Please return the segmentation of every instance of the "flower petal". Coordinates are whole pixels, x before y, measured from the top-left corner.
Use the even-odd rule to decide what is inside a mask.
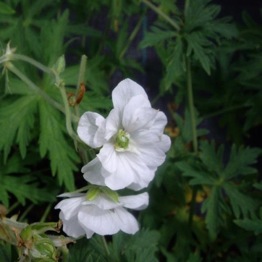
[[[119,220],[117,216],[115,215],[114,210],[103,210],[98,207],[94,205],[89,205],[91,206],[83,206],[78,214],[78,220],[80,224],[83,228],[85,230],[90,230],[100,235],[111,235],[116,233],[120,230],[119,225]]]
[[[127,187],[133,183],[138,184],[137,190],[148,186],[149,182],[154,178],[154,172],[147,167],[135,153],[129,152],[125,152],[119,152],[117,160],[117,168],[115,172],[110,174],[110,176],[105,177],[105,184],[113,190],[118,190]]]
[[[154,119],[158,111],[154,109],[152,109],[148,99],[145,99],[142,95],[138,95],[133,97],[124,108],[123,115],[123,119],[122,121],[124,129],[128,131],[129,132],[142,128],[145,126]]]
[[[78,135],[82,141],[86,143],[88,145],[93,148],[96,148],[102,146],[105,141],[104,136],[104,132],[105,132],[104,128],[105,120],[102,116],[96,113],[92,112],[85,112],[81,117],[78,124],[77,131]]]
[[[114,108],[116,108],[122,111],[124,107],[133,96],[138,95],[142,95],[146,98],[148,99],[147,95],[142,87],[131,79],[126,79],[122,81],[114,88],[114,89],[112,93],[112,97]]]
[[[112,109],[109,114],[107,118],[106,117],[105,132],[105,139],[108,140],[118,132],[118,131],[121,127],[121,122],[120,117],[121,113],[120,111],[116,109]]]
[[[82,166],[81,172],[84,173],[84,179],[90,183],[93,184],[98,185],[105,186],[104,179],[104,178],[102,175],[102,167],[101,163],[97,157],[95,158],[83,167]],[[103,171],[104,174],[107,171]]]
[[[125,196],[119,197],[119,201],[123,204],[124,207],[132,209],[139,210],[145,209],[148,205],[149,201],[149,197],[148,193],[144,192],[146,193],[137,194],[139,195]]]
[[[118,218],[118,225],[120,228],[120,230],[126,233],[131,234],[135,234],[139,229],[138,223],[134,216],[126,210],[123,208],[118,208],[116,209],[115,210],[115,214]]]
[[[112,209],[118,207],[122,205],[120,202],[115,202],[110,199],[103,194],[98,195],[95,199],[91,201],[87,201],[82,204],[85,205],[94,205],[98,207],[103,210],[107,210]]]
[[[63,223],[63,230],[67,235],[72,237],[74,238],[78,238],[81,236],[85,235],[85,232],[83,228],[79,225],[78,220],[77,214],[69,219],[67,221],[65,218],[64,212],[63,214],[61,211],[59,216]]]
[[[97,157],[100,161],[104,169],[111,173],[113,173],[116,171],[118,164],[118,154],[115,150],[114,145],[109,143],[106,143],[101,149]]]
[[[85,197],[83,196],[79,197],[75,197],[67,199],[65,199],[59,202],[55,207],[55,209],[61,209],[61,211],[64,215],[62,216],[67,220],[68,220],[72,217],[76,215],[76,214],[79,210],[80,206],[85,199]]]

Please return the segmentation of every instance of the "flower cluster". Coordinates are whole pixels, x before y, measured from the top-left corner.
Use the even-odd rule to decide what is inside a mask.
[[[169,137],[163,133],[167,120],[165,114],[158,110],[152,108],[147,95],[142,87],[130,79],[126,79],[119,83],[112,93],[113,107],[109,114],[106,118],[94,112],[87,112],[83,114],[79,121],[77,132],[81,140],[92,148],[100,148],[99,152],[96,157],[82,168],[85,180],[92,185],[103,188],[108,188],[107,192],[128,188],[136,191],[146,188],[154,177],[156,169],[164,162],[167,152],[170,147],[171,142]],[[144,208],[148,205],[148,194],[144,193],[133,196],[117,197],[117,200],[110,198],[110,194],[105,193],[105,190],[101,190],[94,199],[90,199],[84,194],[65,194],[61,195],[69,198],[61,201],[55,208],[61,209],[60,217],[64,224],[63,229],[69,235],[76,238],[85,234],[87,238],[90,238],[94,232],[101,235],[114,234],[120,230],[133,235],[138,229],[138,225],[136,220],[125,208],[140,210]]]

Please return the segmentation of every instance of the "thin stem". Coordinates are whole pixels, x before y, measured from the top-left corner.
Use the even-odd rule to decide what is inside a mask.
[[[40,221],[38,222],[45,222],[47,217],[50,212],[52,205],[53,204],[48,204],[47,208],[45,210],[43,215],[42,216]]]
[[[31,58],[24,55],[12,53],[9,57],[10,60],[20,60],[26,62],[27,62],[32,65],[44,72],[48,74],[54,75],[56,78],[56,75],[54,71],[48,67],[47,67],[35,60]]]
[[[50,97],[36,85],[28,78],[18,69],[11,63],[8,62],[6,66],[11,72],[12,72],[25,83],[35,92],[41,96],[50,104],[56,108],[60,111],[64,113],[64,109],[58,102],[54,100]]]
[[[195,113],[194,103],[193,90],[192,82],[191,65],[190,59],[188,56],[186,59],[187,84],[187,89],[188,103],[191,121],[192,136],[193,146],[193,150],[196,155],[198,151],[197,131]],[[195,204],[196,200],[197,192],[197,188],[193,186],[192,193],[192,197],[190,206],[189,217],[189,225],[192,225]]]
[[[243,104],[241,105],[236,105],[231,107],[225,108],[209,114],[203,116],[203,117],[201,118],[206,119],[220,115],[221,115],[228,112],[233,111],[240,109],[242,109],[246,107],[249,107],[249,105]]]
[[[188,103],[191,121],[192,135],[193,147],[194,153],[197,153],[198,149],[197,132],[196,122],[194,104],[193,91],[192,82],[191,67],[191,63],[189,58],[186,58],[187,74],[187,87]]]
[[[178,31],[180,30],[180,28],[178,24],[168,16],[159,8],[152,4],[150,1],[146,0],[143,0],[141,1],[145,4],[154,11],[160,16],[164,19]]]
[[[68,101],[67,95],[65,89],[64,84],[59,84],[58,89],[59,87],[60,92],[64,105],[65,114],[66,118],[66,128],[69,135],[75,140],[80,141],[74,131],[72,127],[72,121],[71,112]]]
[[[30,206],[26,208],[26,209],[20,217],[20,221],[23,221],[27,216],[29,212],[33,209],[34,205],[35,204],[30,204],[32,205],[28,205]]]
[[[134,29],[130,35],[125,46],[124,47],[119,56],[119,59],[122,59],[123,58],[131,43],[134,39],[138,32],[142,24],[143,18],[144,17],[141,17],[136,25]]]
[[[104,236],[101,236],[104,247],[108,256],[110,256],[110,252],[105,238]]]

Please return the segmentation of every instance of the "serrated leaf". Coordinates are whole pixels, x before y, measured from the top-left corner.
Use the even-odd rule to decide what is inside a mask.
[[[39,102],[40,120],[40,135],[39,140],[40,148],[40,154],[42,158],[48,154],[50,158],[52,174],[54,175],[57,174],[60,185],[64,184],[69,191],[74,191],[74,186],[73,171],[77,171],[76,163],[78,160],[74,147],[67,142],[71,141],[66,140],[64,132],[64,127],[62,124],[62,119],[59,112],[49,105],[44,101]]]
[[[211,192],[208,198],[205,200],[201,209],[203,213],[206,213],[205,222],[211,238],[215,239],[218,233],[220,225],[220,215],[221,217],[220,208],[220,188],[216,186],[214,187],[213,187]]]
[[[210,48],[211,42],[208,40],[206,38],[201,32],[192,32],[186,36],[187,46],[188,44],[187,52],[187,56],[193,55],[197,61],[199,61],[204,69],[208,75],[210,75],[212,64],[213,66],[212,56],[212,52]]]
[[[257,200],[250,197],[240,192],[240,191],[235,185],[228,183],[226,183],[223,187],[231,203],[231,206],[235,216],[238,220],[242,215],[245,218],[250,216],[254,216],[256,208],[258,207],[259,203]]]
[[[244,147],[237,148],[234,144],[231,149],[230,158],[228,163],[223,173],[223,176],[228,179],[241,175],[247,175],[256,173],[258,171],[254,168],[250,166],[253,165],[257,162],[258,155],[261,154],[262,150],[257,148],[248,148],[250,147],[242,148]]]
[[[9,200],[12,194],[16,197],[18,202],[24,205],[26,200],[30,200],[31,202],[36,203],[48,201],[52,202],[55,198],[55,196],[51,194],[44,189],[39,187],[39,183],[36,177],[29,175],[24,175],[30,172],[30,170],[24,167],[24,161],[16,155],[12,155],[14,156],[10,157],[4,166],[1,162],[0,171],[0,201],[3,202],[6,207],[9,207]]]
[[[215,144],[214,141],[211,141],[211,143],[206,142],[208,141],[203,141],[200,146],[201,151],[200,152],[200,158],[202,161],[210,171],[214,171],[218,173],[219,174],[222,172],[223,168],[223,161],[224,147],[225,146],[221,145],[216,152],[215,148]]]
[[[153,46],[167,39],[171,39],[176,36],[177,36],[177,33],[175,31],[167,30],[163,30],[155,26],[151,27],[151,32],[146,33],[146,34],[143,40],[141,41],[140,46],[142,48],[148,47],[149,46]]]
[[[37,108],[37,100],[36,96],[29,95],[27,96],[23,96],[15,100],[13,99],[8,99],[2,103],[0,110],[0,128],[1,132],[0,139],[0,150],[4,150],[4,158],[6,159],[8,155],[13,144],[18,143],[21,155],[25,158],[28,143],[32,137],[31,131],[34,125],[35,115]]]
[[[257,235],[262,233],[262,220],[260,219],[244,219],[242,220],[238,219],[233,221],[239,226],[245,229],[245,230],[252,231]]]
[[[214,185],[215,181],[216,181],[216,177],[213,177],[208,173],[203,170],[199,170],[195,167],[193,166],[189,163],[185,161],[179,161],[181,162],[176,162],[176,167],[177,167],[183,172],[183,176],[187,177],[191,177],[191,179],[189,183],[191,185]]]
[[[157,245],[160,237],[159,232],[155,231],[142,230],[138,232],[133,236],[129,236],[121,232],[113,236],[113,243],[109,246],[110,250],[114,255],[116,257],[116,261],[121,261],[134,262],[132,261],[140,262],[149,261],[156,262],[158,261],[155,254],[158,249]]]

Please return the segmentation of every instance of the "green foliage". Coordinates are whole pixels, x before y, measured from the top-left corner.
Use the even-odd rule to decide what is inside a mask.
[[[8,208],[10,204],[10,196],[11,194],[16,197],[17,201],[23,205],[25,205],[27,200],[29,200],[36,204],[40,202],[53,202],[55,199],[54,195],[50,195],[50,192],[47,192],[44,188],[40,188],[40,182],[37,176],[30,175],[30,170],[26,167],[24,161],[17,155],[12,155],[3,166],[4,161],[1,158],[0,175],[1,180],[0,189],[0,201]]]
[[[203,203],[202,212],[207,214],[206,215],[205,221],[211,237],[215,238],[219,232],[219,228],[223,223],[223,216],[228,215],[229,209],[230,207],[237,220],[241,217],[246,218],[254,217],[258,206],[259,202],[251,197],[242,192],[242,191],[246,192],[252,185],[252,180],[245,180],[245,176],[249,175],[256,174],[257,170],[252,167],[261,151],[260,149],[252,148],[237,148],[233,144],[228,162],[224,165],[224,150],[223,146],[218,147],[217,152],[215,149],[215,144],[202,141],[199,160],[202,162],[194,162],[190,163],[182,161],[177,163],[178,168],[183,171],[183,176],[189,177],[191,178],[189,182],[192,185],[197,185],[208,186],[210,191],[209,195]],[[240,178],[243,182],[239,185]]]
[[[95,236],[89,241],[82,239],[75,244],[70,250],[68,262],[79,261],[98,261],[133,262],[137,261],[138,262],[147,260],[150,261],[158,261],[155,255],[157,251],[157,243],[159,238],[159,234],[155,231],[142,230],[133,236],[130,236],[123,233],[119,233],[113,237],[112,242],[108,246],[109,255],[104,247],[103,240],[101,236]]]
[[[127,77],[143,84],[151,99],[156,94],[155,104],[167,111],[169,123],[166,132],[172,137],[172,144],[165,162],[159,169],[149,188],[150,206],[139,215],[141,230],[133,236],[119,233],[111,237],[106,236],[107,248],[102,237],[95,235],[90,240],[81,239],[69,245],[68,261],[127,261],[186,261],[190,262],[209,261],[260,261],[262,253],[261,203],[261,152],[260,145],[262,98],[261,86],[262,78],[262,33],[260,21],[255,21],[253,15],[244,11],[240,22],[223,15],[223,7],[210,0],[188,0],[184,1],[162,0],[124,0],[82,1],[78,0],[56,1],[3,0],[0,4],[0,63],[2,72],[0,86],[0,221],[7,221],[6,216],[20,213],[21,220],[32,220],[41,215],[43,220],[58,220],[58,215],[52,208],[57,195],[64,191],[70,191],[83,186],[81,167],[98,153],[80,142],[75,132],[80,115],[87,111],[98,112],[106,116],[112,107],[109,90],[120,80]],[[2,241],[0,245],[0,260],[17,261],[17,251]],[[76,89],[81,82],[87,87],[80,103],[70,107],[66,97],[77,95]],[[79,61],[84,53],[87,57],[86,71],[81,77]],[[7,62],[6,49],[11,53],[12,59]],[[97,192],[94,188],[88,197],[94,198]],[[118,192],[108,192],[116,201]],[[1,204],[7,207],[7,214],[3,212]],[[17,232],[10,230],[12,235],[16,240]],[[9,42],[11,49],[5,48]],[[41,212],[37,209],[41,203]]]

